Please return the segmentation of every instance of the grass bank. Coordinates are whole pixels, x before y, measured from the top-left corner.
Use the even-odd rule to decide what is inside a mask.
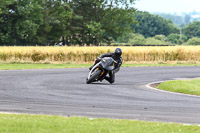
[[[181,93],[187,94],[196,95],[200,96],[200,79],[195,79],[191,80],[183,80],[167,81],[162,83],[156,88],[168,91],[176,92]]]
[[[25,64],[21,63],[17,63],[11,64],[5,63],[7,64],[0,64],[0,70],[16,70],[20,69],[18,70],[23,69],[49,69],[64,68],[86,68],[91,66],[93,64],[35,64],[23,63]]]
[[[35,63],[37,64],[33,63],[35,64],[29,63],[0,63],[0,70],[12,70],[29,69],[47,69],[64,68],[88,68],[93,64],[75,64],[71,63],[65,64],[43,64]],[[123,64],[122,67],[145,67],[162,66],[200,66],[200,64],[181,64],[177,63],[175,64],[159,63],[161,64],[157,63],[143,63],[139,64],[137,63],[135,64]]]
[[[196,125],[187,125],[171,123],[149,122],[129,120],[125,120],[103,119],[96,119],[81,117],[66,117],[58,116],[36,115],[30,115],[4,114],[0,114],[0,132],[5,133],[180,133],[178,132],[185,133],[199,133],[200,131],[200,127]]]

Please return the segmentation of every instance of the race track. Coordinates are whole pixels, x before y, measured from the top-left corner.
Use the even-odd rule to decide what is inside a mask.
[[[85,81],[89,70],[85,68],[75,69],[57,69],[35,70],[26,70],[0,71],[0,112],[22,113],[41,114],[47,114],[71,116],[80,116],[108,118],[143,120],[152,121],[177,122],[181,123],[200,124],[200,97],[196,97],[184,95],[181,95],[149,89],[146,85],[149,83],[158,81],[175,79],[178,78],[189,78],[200,77],[200,67],[194,67],[138,67],[122,68],[116,75],[116,82],[111,85],[105,81],[87,85]]]

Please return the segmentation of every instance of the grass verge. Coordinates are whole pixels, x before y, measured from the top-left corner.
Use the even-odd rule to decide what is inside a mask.
[[[104,119],[96,119],[81,117],[69,117],[57,116],[39,115],[5,114],[0,114],[0,132],[5,133],[180,133],[178,132],[185,133],[199,133],[200,131],[200,127],[197,125],[187,125],[171,123],[151,122],[138,121],[130,120],[126,120]]]
[[[200,79],[195,79],[191,80],[183,80],[167,81],[162,83],[156,88],[168,91],[176,92],[181,93],[187,94],[196,95],[200,96]]]
[[[93,64],[75,64],[71,63],[65,64],[43,64],[35,63],[37,64],[27,63],[0,63],[0,70],[10,70],[27,69],[46,69],[63,68],[88,68]],[[155,63],[156,64],[152,63],[153,64],[149,63],[142,63],[140,64],[122,64],[122,67],[145,67],[162,66],[200,66],[200,64],[161,64],[163,63],[159,64]]]
[[[48,69],[63,68],[84,68],[89,67],[93,64],[35,64],[23,63],[25,64],[21,63],[8,64],[10,63],[6,64],[0,64],[0,70],[12,70],[17,69],[15,70],[20,69]]]
[[[189,64],[185,64],[179,63],[181,64],[177,63],[173,64],[168,63],[170,64],[166,63],[142,63],[140,64],[124,64],[121,66],[126,67],[153,67],[157,66],[155,67],[168,66],[200,66],[200,64],[192,64],[194,63]]]

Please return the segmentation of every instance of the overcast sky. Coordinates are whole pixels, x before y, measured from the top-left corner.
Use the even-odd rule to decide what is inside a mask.
[[[134,7],[139,10],[151,12],[156,12],[173,13],[177,13],[186,12],[184,13],[195,11],[200,11],[200,0],[137,0],[135,1],[135,5]]]

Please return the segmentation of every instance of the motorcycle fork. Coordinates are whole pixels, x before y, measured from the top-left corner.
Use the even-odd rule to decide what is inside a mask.
[[[95,69],[100,70],[102,70],[101,74],[98,79],[101,80],[105,79],[104,78],[107,74],[107,72],[102,69],[100,68],[102,67],[98,67]]]
[[[104,71],[102,71],[101,74],[102,75],[106,72]],[[97,70],[101,69],[99,68],[98,66]]]
[[[104,70],[101,74],[101,76],[100,80],[103,80],[107,74]]]

